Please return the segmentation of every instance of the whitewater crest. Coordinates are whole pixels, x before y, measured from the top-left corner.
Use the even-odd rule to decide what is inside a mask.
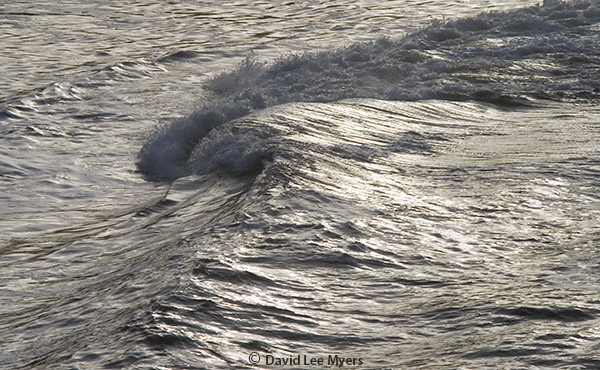
[[[412,101],[429,99],[470,100],[506,105],[526,104],[532,99],[570,100],[597,99],[600,94],[599,74],[600,70],[600,47],[598,43],[600,16],[600,4],[586,0],[574,1],[545,0],[541,5],[504,12],[483,13],[475,17],[446,22],[436,22],[423,29],[399,39],[382,38],[371,42],[358,43],[336,49],[283,57],[268,64],[249,58],[236,69],[214,78],[208,86],[214,93],[212,100],[207,101],[194,112],[157,130],[140,151],[138,166],[151,179],[167,181],[191,174],[209,172],[219,168],[245,174],[244,161],[233,166],[224,157],[235,157],[240,153],[248,154],[247,166],[254,166],[265,153],[251,140],[236,138],[210,143],[202,142],[212,129],[260,109],[293,102],[331,102],[351,98],[365,98]],[[208,153],[230,153],[226,156],[198,156]],[[211,162],[202,164],[197,158]],[[216,149],[219,144],[229,147]]]

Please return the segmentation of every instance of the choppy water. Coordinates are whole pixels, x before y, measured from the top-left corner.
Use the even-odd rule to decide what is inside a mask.
[[[447,369],[595,369],[600,367],[600,111],[599,107],[600,5],[597,1],[359,1],[320,2],[148,2],[12,2],[0,5],[0,331],[0,367],[8,369],[286,369],[290,368]]]

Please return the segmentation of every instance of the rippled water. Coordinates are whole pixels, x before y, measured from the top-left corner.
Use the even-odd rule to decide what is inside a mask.
[[[600,5],[594,1],[472,1],[452,2],[416,1],[242,2],[37,2],[21,1],[0,5],[0,142],[0,368],[264,369],[303,368],[410,369],[559,368],[592,369],[600,366],[599,272],[600,210],[600,112],[598,108],[600,52]]]

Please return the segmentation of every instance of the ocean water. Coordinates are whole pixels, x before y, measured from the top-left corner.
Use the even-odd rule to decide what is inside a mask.
[[[68,1],[11,1],[0,6],[0,369],[599,369],[600,362],[600,3],[595,0],[558,1],[466,0],[452,2],[405,0],[375,1],[131,1],[84,2]]]

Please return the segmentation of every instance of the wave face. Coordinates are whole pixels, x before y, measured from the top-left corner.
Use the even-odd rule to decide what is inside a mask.
[[[484,13],[475,17],[448,22],[435,22],[428,27],[397,40],[385,38],[370,42],[353,44],[339,49],[288,56],[269,63],[258,62],[250,58],[236,69],[214,78],[209,85],[213,95],[193,113],[162,128],[144,145],[140,153],[139,166],[148,177],[161,180],[170,180],[183,176],[206,171],[210,167],[190,160],[190,155],[203,137],[215,127],[260,109],[292,102],[329,102],[352,98],[369,98],[412,101],[428,99],[473,100],[505,105],[529,104],[531,99],[571,100],[576,99],[596,99],[600,92],[599,80],[600,46],[597,41],[600,18],[600,4],[588,1],[545,1],[542,5],[505,12]]]
[[[214,128],[193,149],[186,164],[199,173],[172,181],[167,197],[182,229],[183,246],[161,248],[161,253],[178,256],[181,283],[151,299],[151,304],[127,323],[126,333],[142,339],[147,348],[131,355],[136,365],[155,361],[162,351],[178,354],[158,361],[166,367],[183,368],[193,363],[216,369],[269,367],[267,356],[285,358],[299,354],[322,359],[337,353],[361,358],[368,369],[595,367],[598,361],[591,356],[600,317],[595,277],[586,277],[586,260],[597,261],[598,220],[600,199],[596,191],[600,179],[598,107],[546,101],[542,109],[497,107],[487,103],[432,100],[414,102],[367,99],[348,99],[332,103],[294,103],[265,108]],[[253,365],[247,357],[254,353],[260,363]],[[589,282],[580,288],[574,278]],[[190,222],[195,224],[189,234],[184,233]]]

